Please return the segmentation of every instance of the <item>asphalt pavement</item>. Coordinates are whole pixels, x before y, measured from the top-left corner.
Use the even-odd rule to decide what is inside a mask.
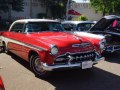
[[[91,69],[85,70],[76,69],[68,70],[54,71],[50,77],[46,79],[42,79],[38,77],[35,76],[31,71],[29,67],[29,63],[28,63],[24,61],[20,58],[14,55],[8,55],[4,53],[0,53],[0,75],[2,76],[6,90],[120,90],[120,54],[118,53],[114,54],[110,54],[104,55],[106,58],[106,60],[96,65]]]

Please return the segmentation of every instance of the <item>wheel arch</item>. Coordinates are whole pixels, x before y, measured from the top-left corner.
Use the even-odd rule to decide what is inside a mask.
[[[47,62],[46,57],[47,54],[46,51],[42,51],[30,50],[28,56],[28,60],[30,63],[30,57],[33,55],[38,55],[40,58],[42,62]]]
[[[38,52],[34,51],[35,50],[30,50],[28,56],[29,61],[30,63],[30,59],[31,55],[39,55]]]

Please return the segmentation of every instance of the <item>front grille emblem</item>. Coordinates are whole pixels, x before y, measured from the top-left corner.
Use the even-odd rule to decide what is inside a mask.
[[[87,48],[85,47],[89,46],[91,45],[88,43],[83,43],[81,44],[73,44],[72,47],[76,47]]]

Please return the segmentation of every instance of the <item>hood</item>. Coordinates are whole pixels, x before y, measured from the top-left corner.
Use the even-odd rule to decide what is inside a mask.
[[[94,34],[90,33],[84,32],[75,31],[74,34],[82,37],[86,37],[90,39],[96,39],[101,40],[105,38],[104,36]]]
[[[120,19],[120,17],[115,15],[107,15],[109,16],[105,16],[98,21],[89,31],[91,32],[98,31],[105,31],[109,26],[113,24],[114,21]]]
[[[27,36],[32,39],[29,40],[34,40],[34,44],[36,44],[36,46],[39,46],[49,51],[50,50],[52,45],[56,45],[59,49],[59,54],[63,54],[67,52],[75,53],[76,52],[92,51],[94,50],[94,47],[92,43],[88,40],[82,37],[78,36],[77,35],[66,32],[43,32],[39,33],[32,33]]]
[[[83,38],[69,33],[65,32],[43,32],[39,33],[34,33],[30,34],[30,38],[32,36],[34,38],[36,39],[34,40],[44,43],[46,45],[50,46],[55,44],[56,45],[59,47],[64,47],[74,44],[79,44],[85,42],[89,42],[87,40],[83,39]]]

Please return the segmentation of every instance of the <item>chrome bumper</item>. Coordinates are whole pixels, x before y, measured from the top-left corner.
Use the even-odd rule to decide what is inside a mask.
[[[120,45],[114,45],[110,46],[106,46],[105,52],[110,52],[111,53],[116,51],[120,51]]]
[[[54,65],[50,66],[45,63],[42,64],[44,70],[49,71],[51,71],[56,69],[60,69],[73,68],[82,68],[82,63],[72,64],[58,65]],[[104,61],[105,59],[106,58],[102,57],[98,59],[97,59],[94,61],[92,61],[92,65],[96,64],[101,61]]]

